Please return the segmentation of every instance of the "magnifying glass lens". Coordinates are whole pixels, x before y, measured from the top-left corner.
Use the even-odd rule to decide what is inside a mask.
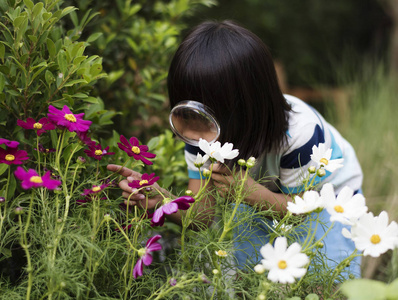
[[[191,145],[197,146],[200,138],[207,140],[209,143],[216,141],[220,133],[220,127],[210,109],[201,103],[194,101],[183,101],[176,105],[172,110],[169,117],[170,124],[173,131],[177,136],[185,142]]]

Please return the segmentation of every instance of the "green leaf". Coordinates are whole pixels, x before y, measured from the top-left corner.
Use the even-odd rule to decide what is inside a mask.
[[[51,83],[55,81],[55,79],[51,71],[47,70],[46,69],[45,75],[45,79],[47,84],[50,85],[51,85]]]
[[[78,80],[73,80],[66,83],[64,86],[65,87],[73,86],[73,85],[81,83],[87,84],[87,81],[84,79],[76,79]]]
[[[76,65],[78,65],[79,64],[87,58],[87,56],[80,56],[76,57],[73,61],[73,64]]]
[[[38,2],[34,7],[32,11],[32,18],[34,19],[43,9],[44,4],[42,2]]]
[[[32,42],[36,43],[37,41],[37,36],[33,35],[28,35],[28,37]]]
[[[398,299],[398,279],[395,279],[394,281],[390,283],[387,287],[386,294],[387,299],[391,300]]]
[[[104,34],[101,32],[97,32],[99,33],[94,33],[89,36],[87,40],[88,43],[94,42],[96,40],[101,36]]]
[[[0,58],[3,62],[4,64],[5,49],[5,48],[4,44],[0,42]]]
[[[34,6],[34,3],[30,0],[25,0],[23,1],[26,6],[27,6],[29,10],[32,10]]]
[[[67,70],[67,61],[66,54],[64,50],[60,50],[57,56],[57,59],[60,71],[65,75],[65,74]]]
[[[10,166],[6,164],[0,164],[0,177]]]
[[[50,39],[48,38],[46,41],[47,47],[50,57],[50,58],[54,58],[56,54],[56,48],[54,42]]]
[[[72,12],[72,11],[77,10],[77,8],[72,6],[71,6],[64,8],[62,11],[60,18],[61,18],[66,15]]]
[[[308,294],[305,298],[305,300],[319,300],[319,299],[318,295],[314,294]]]
[[[377,281],[368,279],[357,279],[355,280],[347,281],[343,283],[341,289],[344,295],[348,296],[348,300],[386,300],[386,284],[382,282]]]
[[[6,199],[12,199],[14,195],[16,188],[16,180],[14,176],[15,175],[11,173],[11,175],[9,179],[8,180],[8,190],[7,194]]]
[[[1,72],[0,74],[0,93],[2,93],[5,86],[5,77]]]
[[[17,16],[19,17],[15,18],[13,24],[15,28],[19,28],[24,21],[27,20],[27,16]]]

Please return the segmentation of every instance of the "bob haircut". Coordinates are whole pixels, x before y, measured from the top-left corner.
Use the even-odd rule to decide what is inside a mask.
[[[177,50],[170,65],[167,83],[171,108],[183,100],[193,100],[203,103],[212,109],[221,127],[221,133],[219,139],[221,143],[230,142],[240,151],[239,158],[247,159],[251,156],[258,157],[263,154],[281,147],[286,138],[286,134],[288,127],[288,113],[291,109],[281,92],[271,55],[266,45],[256,35],[232,21],[227,20],[221,22],[207,21],[196,26],[184,39]]]

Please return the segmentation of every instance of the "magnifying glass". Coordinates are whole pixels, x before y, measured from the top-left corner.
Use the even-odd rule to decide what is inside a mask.
[[[172,109],[169,116],[169,120],[172,130],[176,135],[178,137],[186,143],[194,146],[198,146],[199,140],[201,138],[206,140],[211,143],[217,140],[220,134],[220,125],[214,116],[212,111],[210,108],[199,102],[191,100],[187,100],[179,103]]]

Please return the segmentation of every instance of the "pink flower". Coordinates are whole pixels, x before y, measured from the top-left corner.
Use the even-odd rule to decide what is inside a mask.
[[[47,154],[49,153],[56,152],[56,149],[52,148],[46,148],[42,146],[44,145],[40,144],[38,145],[38,149],[36,148],[33,149],[35,150]]]
[[[89,149],[85,149],[84,152],[88,155],[86,156],[92,157],[98,160],[101,160],[103,156],[108,155],[113,155],[116,153],[112,152],[108,152],[109,148],[109,146],[108,146],[104,149],[101,148],[103,147],[99,144],[96,144],[94,141],[93,143],[88,145]]]
[[[30,170],[26,171],[21,167],[18,167],[16,171],[14,173],[15,177],[22,181],[21,185],[23,189],[28,189],[32,188],[45,187],[52,190],[56,189],[61,183],[61,181],[52,179],[50,177],[50,171],[46,172],[44,176],[39,176],[37,172],[33,169],[28,169]]]
[[[148,146],[144,145],[139,145],[139,142],[137,138],[133,137],[131,137],[129,141],[122,135],[121,134],[120,139],[121,143],[118,143],[119,148],[127,153],[130,157],[133,156],[135,160],[140,160],[144,163],[148,165],[152,165],[154,163],[146,159],[147,158],[152,158],[156,157],[156,155],[152,153],[147,152],[148,150]]]
[[[145,173],[141,176],[141,180],[134,180],[130,183],[128,185],[129,187],[134,188],[140,188],[153,185],[156,181],[158,181],[160,177],[158,176],[155,177],[155,173],[153,173],[149,175]]]
[[[8,147],[13,148],[17,148],[19,144],[19,142],[17,141],[12,141],[2,138],[0,138],[0,145],[4,144]]]
[[[18,150],[15,148],[10,148],[4,149],[0,147],[0,163],[4,163],[10,165],[15,164],[15,165],[24,163],[22,162],[30,158],[27,156],[27,152],[23,150]]]
[[[82,132],[78,131],[76,134],[79,139],[85,144],[89,146],[96,143],[95,141],[91,140],[92,139],[88,136],[88,132],[86,131]]]
[[[50,105],[49,108],[49,112],[48,116],[49,120],[59,126],[67,128],[69,131],[84,132],[88,130],[92,122],[88,120],[83,120],[84,113],[77,114],[73,114],[69,108],[65,105],[62,110],[57,110],[54,106]]]
[[[108,184],[103,184],[99,186],[95,185],[93,185],[91,189],[85,189],[83,193],[80,195],[84,195],[86,196],[92,194],[97,194],[104,190],[104,189],[110,185],[110,183],[106,183]]]
[[[189,202],[190,203],[194,203],[195,199],[189,196],[183,196],[176,199],[172,200],[168,198],[164,199],[163,202],[164,204],[155,211],[152,220],[152,224],[156,226],[161,226],[164,224],[165,214],[169,215],[175,213],[179,210],[187,210],[190,206]]]
[[[154,251],[158,251],[162,249],[162,246],[158,243],[157,242],[161,237],[161,235],[156,235],[152,237],[147,241],[145,248],[138,250],[138,254],[140,257],[137,262],[133,270],[133,274],[134,278],[136,278],[143,275],[143,265],[144,263],[147,267],[148,266],[152,263],[153,259],[152,255],[150,253]]]
[[[50,121],[46,118],[42,118],[38,121],[37,122],[32,118],[27,118],[26,122],[25,122],[21,120],[17,120],[17,125],[25,129],[32,129],[36,130],[37,135],[39,136],[46,131],[55,129],[55,125],[49,122]]]

